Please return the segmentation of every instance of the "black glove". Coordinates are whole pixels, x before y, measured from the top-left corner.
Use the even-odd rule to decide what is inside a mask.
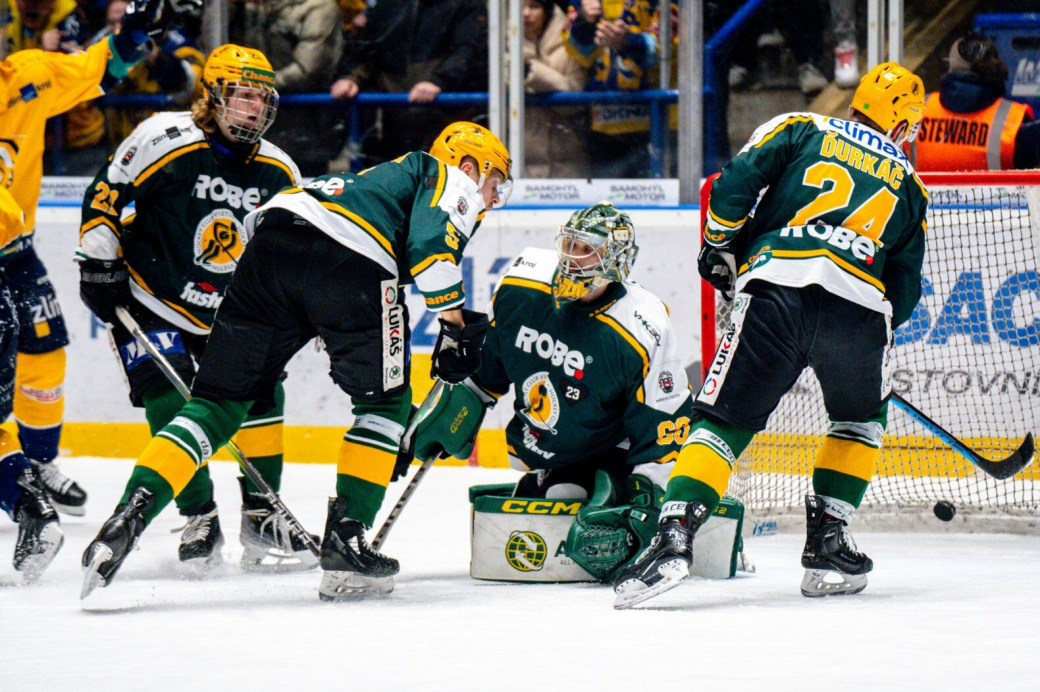
[[[160,22],[164,0],[132,0],[126,8],[123,18],[121,30],[111,38],[113,48],[123,62],[133,64],[143,57],[147,53],[142,47],[163,31],[163,26]]]
[[[733,254],[704,242],[701,248],[698,258],[698,271],[702,278],[710,283],[716,290],[721,292],[725,300],[731,301],[734,295],[736,276],[735,258]]]
[[[450,384],[458,384],[478,370],[480,363],[480,351],[489,326],[489,321],[486,314],[463,309],[462,313],[465,326],[461,328],[452,323],[440,320],[441,328],[433,353],[431,376]]]
[[[109,261],[93,259],[85,259],[80,262],[80,296],[84,303],[99,319],[110,324],[118,324],[114,308],[129,305],[131,296],[128,271],[124,261],[120,259]]]

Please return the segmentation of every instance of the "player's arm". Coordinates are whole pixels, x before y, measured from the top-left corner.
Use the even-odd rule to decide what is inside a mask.
[[[646,355],[633,348],[627,359],[628,369],[626,392],[627,403],[622,420],[630,444],[628,462],[632,465],[655,462],[663,463],[675,460],[689,432],[692,404],[691,392],[674,332],[667,317],[645,316],[650,327],[634,333]]]
[[[908,320],[921,297],[922,269],[925,250],[926,223],[925,218],[927,203],[926,199],[919,207],[910,226],[887,253],[881,279],[885,286],[885,293],[892,306],[892,329],[897,328]]]
[[[727,246],[744,226],[762,191],[778,179],[789,163],[795,151],[798,138],[811,123],[811,116],[803,114],[786,114],[770,121],[758,128],[738,155],[724,167],[720,175],[713,183],[703,232],[706,243],[715,247]]]
[[[127,7],[121,31],[90,47],[85,51],[68,54],[53,52],[45,53],[45,61],[53,83],[47,100],[48,117],[52,117],[67,111],[78,103],[98,97],[104,93],[100,85],[107,75],[116,80],[123,79],[135,63],[148,53],[142,48],[162,29],[158,22],[163,0],[136,0]]]
[[[110,163],[103,167],[86,191],[81,214],[80,238],[75,257],[80,266],[80,295],[87,307],[100,319],[109,323],[115,323],[115,307],[128,305],[130,299],[129,276],[121,245],[125,223],[133,222],[133,208],[131,203],[140,191],[133,184],[141,172],[142,161],[147,157],[147,134],[142,134],[140,127],[117,148]]]

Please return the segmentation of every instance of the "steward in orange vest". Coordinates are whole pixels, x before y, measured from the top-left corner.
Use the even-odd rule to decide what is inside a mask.
[[[1032,107],[1003,98],[1008,69],[999,58],[995,47],[988,37],[972,33],[955,41],[950,53],[950,70],[942,79],[940,91],[929,95],[919,133],[910,150],[918,171],[1001,170],[1035,168],[1040,164],[1040,124],[1035,122]]]

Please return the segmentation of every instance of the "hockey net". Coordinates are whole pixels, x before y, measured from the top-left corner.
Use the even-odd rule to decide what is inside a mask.
[[[1027,433],[1040,427],[1040,173],[922,174],[930,193],[922,299],[909,322],[894,333],[893,389],[986,458],[999,460],[1014,451]],[[967,516],[1006,519],[1035,528],[1040,518],[1040,477],[1036,460],[1011,479],[999,481],[987,476],[892,404],[882,455],[859,516],[921,513],[943,500],[953,503],[961,521]],[[819,385],[808,367],[771,416],[768,426],[738,459],[727,493],[742,500],[754,516],[779,517],[802,513],[804,495],[811,490],[811,471],[828,424]],[[728,326],[728,305],[706,282],[702,282],[702,364],[710,368],[719,334]],[[708,180],[701,191],[702,228],[711,184]]]

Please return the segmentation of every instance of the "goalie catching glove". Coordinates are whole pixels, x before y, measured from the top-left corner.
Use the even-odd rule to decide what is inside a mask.
[[[452,457],[469,458],[487,408],[478,396],[467,384],[463,384],[447,387],[434,409],[419,423],[411,440],[403,440],[393,474],[395,481],[407,474],[407,470],[414,457],[422,461]],[[414,416],[417,409],[413,409]]]
[[[614,480],[606,471],[598,470],[595,477],[595,488],[591,499],[577,514],[568,534],[565,550],[568,557],[601,582],[608,583],[647,546],[656,533],[663,494],[650,480],[640,474],[633,474],[626,479],[628,504],[618,504],[622,498]]]
[[[704,242],[698,255],[698,271],[702,278],[710,283],[717,291],[721,292],[726,301],[732,301],[734,296],[736,277],[736,267],[734,254],[708,244]]]

